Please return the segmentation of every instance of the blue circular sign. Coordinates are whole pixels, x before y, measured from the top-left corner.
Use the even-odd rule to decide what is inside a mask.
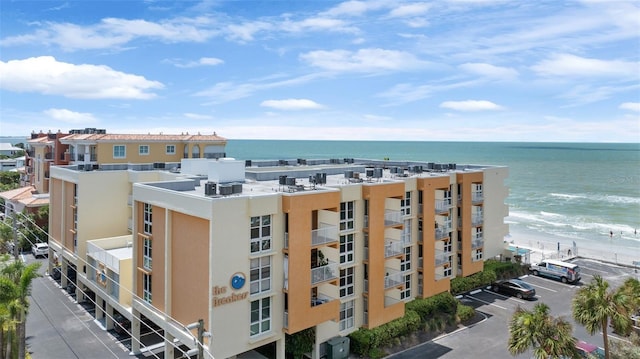
[[[238,272],[231,277],[231,283],[230,283],[232,288],[237,290],[242,288],[244,285],[246,281],[245,275],[242,273]]]

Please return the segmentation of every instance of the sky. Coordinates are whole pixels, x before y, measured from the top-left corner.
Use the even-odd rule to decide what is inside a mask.
[[[504,1],[479,0],[419,1],[284,1],[150,1],[37,1],[1,0],[0,5],[0,136],[27,136],[32,132],[95,128],[106,129],[108,133],[216,134],[231,139],[594,142],[640,142],[640,1]]]

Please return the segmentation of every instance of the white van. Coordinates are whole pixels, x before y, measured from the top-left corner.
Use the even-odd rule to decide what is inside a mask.
[[[581,279],[579,266],[576,264],[548,259],[536,264],[532,264],[530,267],[530,271],[537,276],[539,275],[559,279],[564,283],[568,282],[573,283],[577,282]]]

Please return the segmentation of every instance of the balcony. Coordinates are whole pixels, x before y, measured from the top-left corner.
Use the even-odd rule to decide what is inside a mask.
[[[476,227],[481,226],[482,226],[483,222],[483,216],[482,214],[472,215],[472,226]]]
[[[384,299],[385,308],[401,302],[401,300],[389,296],[385,296]]]
[[[329,261],[328,265],[325,265],[314,268],[311,269],[311,283],[312,285],[323,282],[335,279],[337,278],[338,270],[338,263],[333,262]]]
[[[412,239],[411,234],[410,232],[406,233],[404,231],[401,235],[401,241],[404,246],[407,246],[412,244]]]
[[[436,200],[435,203],[435,210],[436,214],[444,214],[444,213],[448,214],[449,210],[451,207],[451,200],[449,199],[445,199],[441,200]]]
[[[445,279],[451,277],[451,274],[440,273],[436,272],[435,275],[435,280],[440,280]]]
[[[385,258],[396,257],[394,256],[402,255],[404,251],[403,249],[402,242],[393,240],[388,240],[386,245],[385,246]]]
[[[338,226],[325,224],[320,222],[320,228],[312,230],[312,246],[316,246],[338,241]]]
[[[448,230],[447,230],[444,228],[436,228],[435,233],[435,238],[436,240],[440,240],[446,238],[450,237],[449,236],[450,229]]]
[[[286,328],[288,328],[288,311],[285,310],[284,313],[283,327]]]
[[[472,248],[473,250],[481,248],[484,246],[484,240],[482,234],[477,234],[473,240],[472,241]]]
[[[482,203],[484,199],[483,194],[483,192],[472,192],[472,203],[475,204]]]
[[[423,257],[419,257],[418,260],[418,268],[424,268],[423,263],[424,263],[424,259]]]
[[[331,301],[335,300],[335,298],[326,295],[320,294],[319,293],[316,297],[312,297],[311,300],[311,305],[312,307],[330,302]]]
[[[403,273],[394,269],[386,268],[386,274],[384,280],[385,287],[384,285],[385,290],[388,289],[397,287],[403,284]]]
[[[402,212],[399,210],[385,210],[384,220],[385,226],[391,226],[398,225],[403,223]]]
[[[449,262],[449,258],[452,252],[448,251],[440,250],[436,249],[435,254],[435,266],[438,267],[443,265]]]
[[[53,158],[53,154],[52,152],[48,152],[44,154],[44,159],[47,160],[52,160]]]
[[[288,232],[285,232],[284,235],[284,249],[288,249],[289,236]]]

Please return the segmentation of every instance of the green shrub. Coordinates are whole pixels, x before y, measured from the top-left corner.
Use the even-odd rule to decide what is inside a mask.
[[[412,310],[419,314],[420,317],[423,322],[436,313],[446,313],[451,314],[456,313],[457,301],[450,292],[445,292],[425,299],[418,298],[406,304],[407,310]]]
[[[421,325],[421,318],[414,310],[406,310],[405,315],[402,317],[372,329],[361,328],[349,335],[351,342],[351,349],[354,353],[374,358],[375,350],[397,342],[398,338],[410,334],[419,330]]]
[[[475,316],[475,310],[473,307],[461,304],[459,304],[457,308],[457,316],[460,321],[460,322],[464,322],[468,320],[469,320]]]
[[[484,270],[484,271],[476,273],[466,277],[458,277],[451,280],[451,291],[454,295],[466,292],[482,287],[489,285],[497,279],[496,273],[492,270]]]

